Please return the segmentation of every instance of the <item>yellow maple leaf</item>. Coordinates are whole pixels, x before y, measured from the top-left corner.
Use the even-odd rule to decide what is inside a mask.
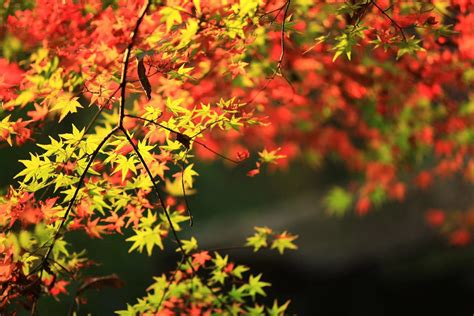
[[[56,100],[55,104],[52,109],[54,111],[60,111],[60,115],[59,122],[60,122],[70,113],[76,113],[78,108],[82,108],[82,105],[77,101],[79,97],[72,97],[69,95],[62,95]]]

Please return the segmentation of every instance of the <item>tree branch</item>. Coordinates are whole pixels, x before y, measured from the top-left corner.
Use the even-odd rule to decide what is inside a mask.
[[[131,34],[131,39],[125,51],[124,55],[122,72],[120,81],[121,93],[121,98],[119,112],[119,126],[121,127],[123,126],[123,122],[125,110],[126,93],[127,75],[129,61],[132,49],[134,45],[140,26],[147,11],[151,4],[150,0],[147,0],[144,5],[141,12],[140,11],[139,17]]]

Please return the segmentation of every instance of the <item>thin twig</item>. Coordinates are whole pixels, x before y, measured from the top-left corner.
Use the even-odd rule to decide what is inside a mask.
[[[136,119],[140,120],[153,124],[162,128],[177,135],[181,135],[189,137],[189,139],[198,144],[202,146],[214,154],[220,157],[225,160],[229,161],[235,164],[240,164],[240,162],[231,158],[225,156],[212,149],[208,146],[195,138],[197,136],[202,133],[205,129],[202,130],[194,135],[190,137],[180,132],[174,130],[166,126],[152,120],[151,120],[137,116],[128,114],[124,116],[127,117]],[[215,121],[211,125],[216,123],[219,121]]]
[[[131,34],[131,39],[125,51],[124,55],[122,72],[120,81],[121,93],[121,98],[119,112],[119,126],[121,127],[123,126],[123,122],[125,110],[126,92],[127,76],[128,66],[132,49],[134,45],[141,23],[147,11],[151,4],[151,1],[147,0],[144,5],[141,12],[140,11],[139,17]]]
[[[169,224],[173,235],[177,243],[180,250],[184,255],[185,251],[182,244],[182,243],[178,236],[173,224],[169,213],[166,208],[166,205],[162,196],[159,188],[144,158],[141,154],[137,146],[133,141],[127,130],[122,126],[119,127],[123,133],[134,150],[142,164],[151,181],[156,194]]]
[[[385,12],[385,10],[380,7],[375,1],[376,0],[371,0],[371,2],[378,10],[380,12],[388,19],[389,19],[392,25],[399,30],[399,31],[402,36],[404,41],[408,40],[406,38],[406,36],[404,30],[392,17]]]

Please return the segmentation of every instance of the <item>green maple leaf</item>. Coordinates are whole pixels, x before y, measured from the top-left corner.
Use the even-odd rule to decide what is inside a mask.
[[[286,157],[285,155],[281,155],[277,154],[278,152],[281,148],[279,148],[275,150],[269,151],[266,149],[262,150],[264,151],[258,153],[260,157],[260,159],[259,160],[264,163],[272,163],[276,164],[278,159],[281,159]]]
[[[140,223],[139,226],[141,228],[151,228],[154,223],[156,222],[157,218],[156,214],[154,214],[149,210],[146,217],[145,216],[140,219]]]
[[[27,182],[32,179],[37,180],[41,179],[42,183],[46,182],[54,173],[54,166],[51,162],[48,157],[44,157],[44,160],[41,159],[41,156],[30,154],[30,160],[18,160],[26,167],[22,171],[15,176],[15,179],[19,177],[24,176],[24,181]]]
[[[161,22],[162,21],[166,22],[166,29],[168,33],[176,23],[182,23],[182,18],[180,13],[178,9],[176,9],[181,7],[174,8],[170,7],[165,7],[159,11],[162,16]]]
[[[119,156],[116,162],[117,166],[114,170],[112,174],[114,174],[119,171],[121,171],[122,178],[122,182],[124,182],[127,176],[129,170],[136,174],[137,170],[136,169],[137,159],[133,156],[127,159],[127,157],[123,156]]]
[[[186,185],[190,188],[192,188],[194,180],[192,177],[200,175],[194,170],[193,169],[193,165],[195,164],[190,164],[184,169],[183,174],[183,180],[185,184]]]
[[[189,220],[189,217],[187,216],[182,215],[178,212],[174,212],[170,214],[171,224],[172,222],[173,227],[176,231],[180,231],[181,229],[180,225],[178,225],[182,222]],[[160,219],[165,223],[165,227],[169,227],[169,223],[167,218],[165,214],[161,213],[160,215]]]
[[[232,270],[231,274],[240,279],[242,279],[242,273],[243,273],[249,270],[249,268],[245,266],[241,265],[238,265]]]
[[[289,234],[286,231],[281,234],[276,236],[276,237],[272,244],[271,249],[278,249],[279,253],[283,254],[285,249],[289,249],[296,250],[297,246],[293,243],[294,240],[298,238],[298,236],[296,236]]]
[[[290,302],[289,299],[287,302],[280,306],[278,306],[278,302],[275,300],[271,309],[269,308],[267,308],[268,314],[270,316],[283,316]]]
[[[264,310],[264,306],[258,305],[258,304],[253,307],[247,307],[247,311],[249,316],[260,316],[265,315]]]
[[[258,251],[260,248],[269,246],[268,245],[267,240],[267,235],[262,233],[258,233],[258,232],[252,236],[247,238],[247,241],[246,246],[251,246],[254,248],[254,252]]]
[[[177,116],[181,113],[187,113],[188,111],[187,109],[181,106],[184,100],[183,98],[176,99],[174,100],[169,97],[168,97],[166,101],[166,107],[176,116]]]
[[[340,216],[344,215],[352,203],[353,201],[353,196],[347,191],[340,187],[334,187],[328,194],[325,199],[325,203],[327,207],[328,212],[334,215]]]
[[[85,132],[85,128],[84,128],[80,130],[73,124],[72,125],[72,133],[68,133],[60,134],[59,135],[64,141],[65,139],[65,143],[75,145],[82,140],[83,137]]]
[[[243,286],[236,288],[234,284],[228,294],[228,295],[236,301],[239,302],[244,302],[243,298],[245,295]]]
[[[210,280],[215,283],[219,283],[224,284],[225,280],[228,276],[229,275],[225,272],[219,269],[216,269],[211,272],[212,276]]]
[[[134,242],[128,251],[130,252],[136,249],[141,253],[145,247],[146,248],[148,256],[151,256],[153,248],[156,246],[163,250],[164,248],[162,241],[161,234],[167,231],[161,229],[161,225],[158,225],[153,229],[147,227],[143,229],[139,230],[135,230],[135,235],[126,239],[126,241]]]
[[[193,251],[198,249],[198,245],[197,240],[193,237],[189,240],[182,240],[182,247],[184,250],[186,254],[188,254]],[[178,248],[178,249],[175,250],[178,252],[182,251]]]
[[[150,152],[157,146],[155,145],[151,146],[147,146],[145,141],[138,141],[138,145],[137,146],[138,150],[144,159],[147,164],[148,164],[154,160],[153,156]]]
[[[256,276],[250,275],[250,276],[248,284],[245,284],[244,287],[245,289],[252,298],[253,300],[257,294],[264,296],[266,296],[266,292],[262,289],[271,285],[271,284],[267,282],[260,281],[262,274],[260,274]]]
[[[213,260],[214,263],[218,269],[223,269],[226,265],[227,267],[228,261],[228,256],[222,257],[219,253],[215,252],[215,257]]]
[[[420,46],[420,43],[422,41],[413,37],[400,42],[398,45],[397,60],[401,57],[406,54],[410,54],[412,55],[419,51],[424,51],[425,49]]]

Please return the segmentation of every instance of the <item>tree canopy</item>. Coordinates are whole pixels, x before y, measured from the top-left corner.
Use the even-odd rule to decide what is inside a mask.
[[[270,283],[259,273],[232,261],[227,254],[202,249],[195,238],[184,239],[179,236],[183,229],[192,231],[193,213],[186,197],[200,192],[195,179],[207,170],[196,168],[196,160],[219,160],[252,176],[287,168],[297,159],[317,168],[332,160],[352,174],[350,186],[330,189],[325,200],[328,213],[341,216],[352,210],[362,216],[390,200],[404,200],[407,190],[425,190],[434,182],[458,173],[468,182],[474,182],[474,96],[473,92],[474,68],[474,2],[470,0],[399,1],[379,0],[318,1],[306,0],[137,0],[133,1],[111,0],[2,1],[0,77],[0,145],[16,148],[43,136],[48,126],[61,126],[66,132],[51,135],[26,157],[17,157],[22,169],[15,177],[15,184],[3,189],[0,196],[0,311],[14,312],[21,306],[35,313],[42,296],[49,295],[61,299],[66,293],[73,296],[72,314],[85,301],[82,294],[88,290],[123,286],[118,275],[91,276],[86,273],[92,261],[67,239],[70,231],[81,231],[93,239],[132,230],[132,236],[123,240],[129,250],[148,254],[173,246],[180,255],[175,270],[154,278],[144,297],[125,305],[118,315],[230,314],[283,315],[290,304],[284,297],[267,306],[260,301]],[[431,209],[426,212],[427,223],[438,228],[454,246],[469,244],[474,226],[474,211]],[[269,248],[280,253],[297,249],[296,234],[255,226],[255,234],[242,244],[253,249]],[[93,115],[81,123],[87,109]],[[75,294],[67,289],[76,284]]]

